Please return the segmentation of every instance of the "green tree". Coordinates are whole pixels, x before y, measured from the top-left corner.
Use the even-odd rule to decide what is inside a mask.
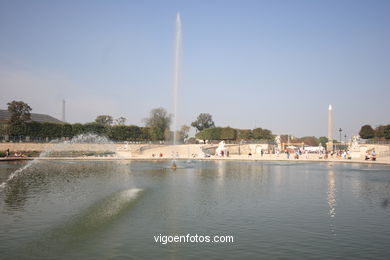
[[[126,118],[124,117],[120,117],[116,119],[115,120],[115,124],[118,125],[124,125],[126,121]]]
[[[385,139],[390,139],[390,124],[389,124],[385,126],[384,129],[384,135]]]
[[[205,129],[197,133],[196,134],[195,136],[196,138],[204,141],[205,144],[207,140],[212,140],[212,131],[211,133],[212,128],[207,128],[209,129]]]
[[[135,125],[129,125],[128,127],[127,125],[128,136],[129,134],[129,139],[134,141],[139,140],[143,140],[142,133],[142,129],[139,127]],[[147,137],[146,139],[148,139]]]
[[[42,123],[32,121],[34,122],[30,122],[26,123],[27,128],[26,135],[34,138],[41,137],[42,127]]]
[[[150,127],[141,127],[140,130],[140,137],[139,137],[141,141],[146,141],[151,140],[150,131],[151,133]]]
[[[73,136],[77,136],[82,134],[85,133],[85,129],[84,125],[79,123],[76,123],[72,125],[73,135]]]
[[[199,131],[201,131],[205,129],[215,127],[215,124],[213,120],[211,115],[207,113],[201,113],[197,118],[197,120],[191,123],[191,126],[196,128]]]
[[[248,140],[252,139],[252,130],[248,129],[239,129],[237,135],[239,140]]]
[[[68,123],[60,125],[62,126],[62,137],[73,137],[73,129],[71,124],[67,124]]]
[[[321,137],[320,136],[318,140],[321,145],[321,146],[326,147],[326,143],[328,142],[328,138],[324,136]]]
[[[107,128],[105,125],[95,122],[91,122],[93,123],[88,123],[84,124],[84,133],[90,133],[100,135],[105,135],[107,131],[106,132]]]
[[[42,127],[40,131],[40,137],[46,138],[44,137],[54,138],[58,138],[62,137],[62,124],[58,124],[54,123],[44,122],[43,124],[42,122]]]
[[[8,107],[8,112],[10,112],[11,116],[9,120],[9,124],[12,125],[21,125],[31,120],[31,110],[32,110],[30,106],[22,101],[13,101],[9,103],[7,103]]]
[[[130,139],[130,132],[128,127],[124,125],[115,125],[110,128],[108,132],[108,137],[113,140],[120,141],[125,141]]]
[[[150,128],[150,136],[152,140],[165,140],[165,136],[166,130],[169,130],[169,127],[171,123],[171,117],[164,108],[157,108],[151,110],[149,118],[144,119],[146,126]]]
[[[375,131],[375,138],[380,139],[382,139],[384,137],[384,133],[385,125],[380,125],[376,127],[374,131]]]
[[[112,125],[113,121],[113,117],[108,115],[99,115],[95,120],[96,123],[106,126]]]
[[[219,138],[221,140],[236,140],[237,138],[237,130],[233,128],[230,127],[226,127],[221,129],[221,134]]]
[[[267,129],[257,128],[252,130],[253,135],[253,139],[262,140],[273,140],[274,138],[271,131]]]
[[[360,131],[359,134],[361,138],[365,139],[369,139],[374,138],[375,134],[375,132],[373,128],[369,125],[366,125],[362,126]]]
[[[196,138],[203,140],[205,143],[206,141],[207,140],[211,141],[212,140],[222,140],[222,134],[223,128],[221,127],[215,127],[211,128],[207,128],[201,131],[196,134]]]
[[[188,138],[188,134],[190,129],[190,126],[184,125],[182,125],[180,129],[180,131],[178,131],[178,135],[176,136],[178,136],[180,141],[183,142]]]
[[[8,130],[11,136],[26,136],[27,131],[27,127],[26,124],[22,123],[17,123],[19,124],[11,124],[8,126]]]

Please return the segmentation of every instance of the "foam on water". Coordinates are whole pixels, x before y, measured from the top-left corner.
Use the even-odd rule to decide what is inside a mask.
[[[35,241],[28,245],[26,249],[37,254],[45,254],[52,251],[61,253],[64,249],[66,251],[71,248],[77,247],[80,241],[85,241],[103,230],[126,212],[137,199],[143,190],[141,189],[133,188],[115,192],[99,200],[78,214],[44,233]]]

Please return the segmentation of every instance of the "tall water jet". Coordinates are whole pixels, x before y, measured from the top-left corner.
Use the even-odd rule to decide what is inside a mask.
[[[176,24],[175,45],[175,57],[174,68],[173,101],[173,144],[176,145],[177,119],[177,107],[178,91],[180,83],[180,71],[181,49],[181,22],[180,13],[178,12],[176,16]]]
[[[178,12],[176,16],[176,22],[175,45],[175,55],[174,68],[173,101],[173,143],[174,147],[173,158],[175,161],[176,155],[177,157],[175,149],[177,137],[176,135],[177,133],[177,111],[178,93],[180,82],[180,71],[181,49],[181,22],[180,13]],[[174,161],[173,161],[171,168],[176,170],[176,165]]]

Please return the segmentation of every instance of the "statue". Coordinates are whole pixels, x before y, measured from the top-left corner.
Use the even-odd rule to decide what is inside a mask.
[[[360,151],[360,147],[359,144],[360,140],[360,136],[358,135],[354,136],[352,138],[351,150],[354,151]]]
[[[277,145],[278,151],[281,151],[281,139],[280,135],[277,135],[275,138],[275,142]]]
[[[216,156],[222,156],[222,157],[226,155],[226,153],[225,142],[223,141],[222,140],[219,144],[217,149],[216,150]]]

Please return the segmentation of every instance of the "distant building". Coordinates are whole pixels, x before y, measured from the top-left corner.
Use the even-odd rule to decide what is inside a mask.
[[[64,122],[53,117],[49,115],[43,114],[31,113],[31,121],[43,123],[45,122],[50,123],[60,123],[58,124],[64,123]],[[11,113],[7,111],[9,110],[0,109],[0,125],[3,125],[8,124],[9,119],[11,118]]]

